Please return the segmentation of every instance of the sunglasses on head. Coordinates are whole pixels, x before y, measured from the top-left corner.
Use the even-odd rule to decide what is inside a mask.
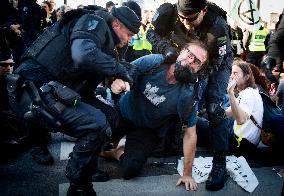
[[[183,16],[178,13],[178,16],[181,18],[179,19],[186,20],[188,22],[192,22],[196,20],[198,17],[200,13],[201,12],[197,12],[195,16],[190,18]]]

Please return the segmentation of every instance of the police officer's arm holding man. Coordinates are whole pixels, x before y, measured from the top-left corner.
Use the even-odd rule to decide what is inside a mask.
[[[128,67],[116,61],[115,47],[119,47],[128,44],[132,36],[139,31],[140,22],[137,16],[133,11],[126,7],[120,7],[118,8],[113,8],[111,14],[101,12],[102,15],[98,16],[82,10],[76,10],[66,13],[60,21],[43,33],[27,51],[19,67],[15,70],[15,74],[19,74],[24,80],[33,82],[38,89],[42,99],[47,107],[49,113],[59,120],[67,135],[78,138],[69,159],[66,169],[66,175],[70,182],[70,186],[66,195],[96,195],[92,185],[92,176],[97,170],[97,157],[102,145],[110,139],[111,133],[111,129],[104,114],[88,101],[90,94],[79,91],[83,101],[80,101],[73,104],[67,103],[64,98],[76,94],[72,90],[87,86],[93,93],[94,89],[90,89],[88,85],[90,83],[95,87],[104,80],[105,76],[109,76],[122,79],[130,83],[132,82],[131,72],[130,64]],[[26,102],[23,103],[16,100],[11,100],[13,107],[18,103],[18,108],[24,109],[27,108]],[[21,99],[25,99],[27,93],[22,95]],[[57,131],[64,131],[60,129]]]
[[[206,111],[207,111],[212,132],[211,136],[213,152],[213,168],[205,185],[208,190],[220,190],[224,185],[226,177],[226,161],[225,156],[228,149],[229,133],[225,111],[222,106],[223,98],[226,93],[227,83],[229,80],[233,58],[230,42],[230,33],[229,28],[226,22],[226,12],[214,4],[210,3],[205,0],[178,0],[178,4],[174,4],[165,3],[158,8],[153,18],[152,23],[155,28],[147,31],[147,38],[152,45],[154,51],[164,54],[168,61],[174,60],[178,54],[182,42],[193,39],[198,39],[206,43],[209,49],[209,66],[212,73],[209,75],[209,70],[204,74],[208,81],[205,94]]]

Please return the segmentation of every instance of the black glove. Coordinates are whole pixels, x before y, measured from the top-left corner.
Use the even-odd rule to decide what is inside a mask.
[[[176,60],[180,52],[181,51],[177,48],[173,47],[168,47],[164,49],[163,53],[165,57],[165,63],[172,63],[176,62]]]
[[[271,71],[276,65],[276,61],[273,57],[269,56],[267,56],[263,58],[260,65],[262,69],[269,70]]]
[[[97,87],[95,90],[95,95],[98,96],[96,95],[100,95],[105,99],[107,99],[107,88],[105,87]]]
[[[273,83],[277,83],[277,80],[272,73],[272,71],[276,65],[276,61],[273,57],[269,56],[265,56],[262,60],[260,64],[260,66],[264,71],[266,76],[269,80],[269,81]]]
[[[123,70],[125,71],[123,71],[118,74],[117,73],[117,77],[127,82],[132,86],[138,75],[137,72],[138,72],[136,66],[132,64],[125,61],[120,61],[118,65],[121,66],[122,71]]]

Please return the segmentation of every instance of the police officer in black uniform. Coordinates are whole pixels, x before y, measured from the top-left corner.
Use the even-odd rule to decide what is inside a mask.
[[[227,84],[230,76],[233,57],[230,44],[229,29],[225,19],[227,13],[214,4],[210,3],[205,0],[179,0],[175,5],[167,3],[161,5],[155,14],[152,23],[156,29],[148,30],[147,37],[153,47],[154,52],[158,52],[164,54],[168,61],[173,61],[178,54],[182,43],[192,39],[199,39],[206,43],[209,48],[209,63],[213,72],[209,75],[205,98],[207,112],[209,117],[210,125],[212,132],[211,136],[212,140],[213,156],[213,168],[205,185],[208,190],[220,190],[224,185],[226,177],[226,161],[225,156],[228,149],[228,122],[225,115],[225,111],[222,105],[223,98],[226,93]]]
[[[283,11],[281,15],[279,16],[279,20],[276,25],[276,30],[274,34],[272,34],[271,41],[270,39],[267,51],[267,55],[263,60],[261,64],[262,68],[264,68],[267,72],[267,76],[271,81],[272,82],[276,82],[277,84],[277,81],[271,72],[276,65],[276,69],[274,69],[275,74],[278,72],[279,75],[284,72],[283,68],[284,56],[284,16],[283,18],[284,12],[284,8]]]
[[[100,151],[102,145],[110,139],[111,135],[111,128],[104,114],[86,101],[93,95],[94,88],[107,77],[119,78],[128,82],[132,82],[132,75],[134,68],[126,63],[122,64],[116,60],[116,47],[121,47],[125,45],[130,41],[132,36],[139,31],[140,22],[136,14],[130,8],[121,6],[123,7],[113,8],[111,14],[102,12],[93,14],[87,12],[83,10],[76,10],[68,12],[59,22],[43,33],[27,51],[24,55],[23,60],[15,72],[27,81],[32,81],[37,88],[43,101],[47,106],[54,119],[58,119],[61,124],[60,131],[64,130],[65,134],[78,138],[69,159],[66,169],[66,175],[70,182],[70,186],[66,195],[96,195],[91,183],[92,179],[92,174],[97,171],[97,155]],[[27,107],[18,103],[18,109]]]

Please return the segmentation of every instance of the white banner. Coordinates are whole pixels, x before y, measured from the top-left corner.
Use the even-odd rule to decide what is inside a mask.
[[[246,161],[244,157],[227,156],[226,159],[226,166],[227,172],[230,176],[237,184],[250,193],[253,192],[258,185],[259,183],[256,177]],[[194,159],[192,170],[192,176],[198,184],[206,181],[212,168],[212,162],[213,158],[211,157],[199,157]],[[183,173],[183,157],[179,160],[178,161],[178,165],[177,170],[178,172],[182,177]]]
[[[258,10],[254,0],[233,0],[231,5],[232,5],[229,13],[229,17],[234,20],[238,22],[239,26],[243,29],[246,29],[250,31],[250,32],[254,32],[260,28],[261,24],[260,19],[259,10]]]

